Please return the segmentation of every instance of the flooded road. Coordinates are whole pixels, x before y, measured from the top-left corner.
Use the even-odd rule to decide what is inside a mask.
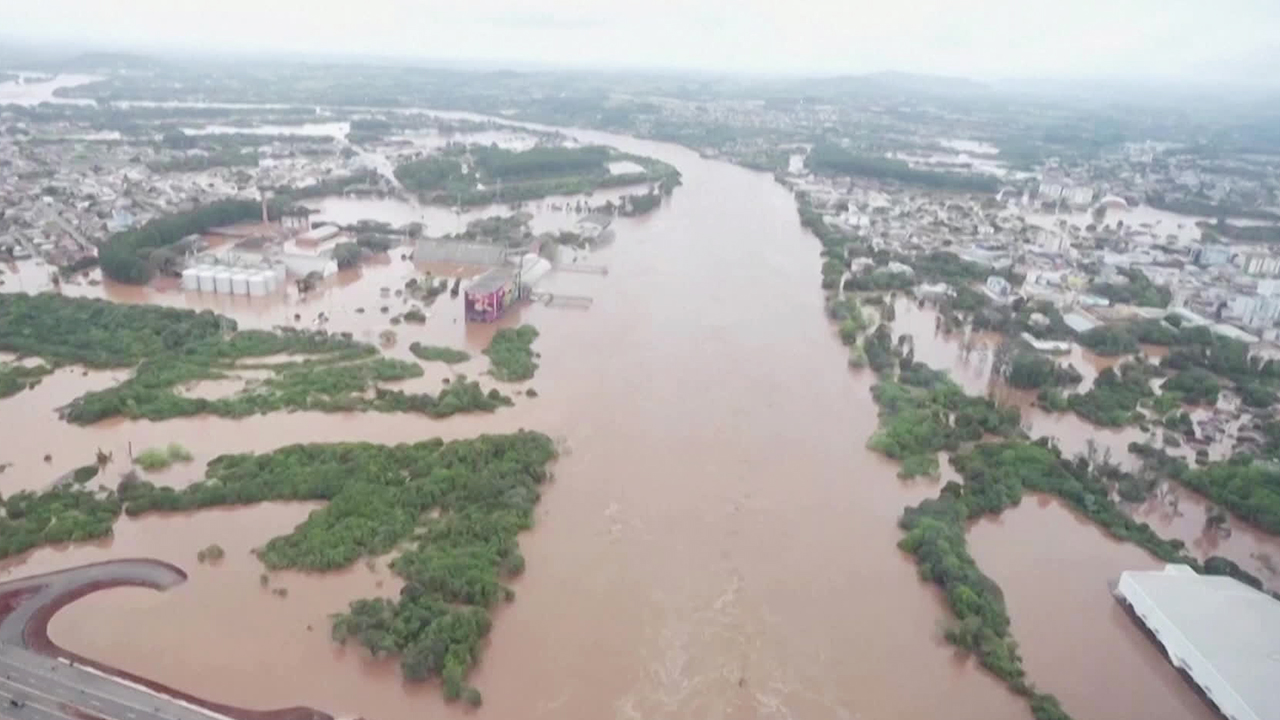
[[[114,421],[86,429],[59,424],[46,408],[71,393],[71,372],[0,403],[0,421],[18,433],[19,447],[40,442],[68,462],[111,447],[120,466],[128,448],[180,441],[198,461],[169,470],[162,481],[183,484],[213,455],[307,441],[356,440],[392,442],[534,428],[557,438],[565,448],[537,511],[537,527],[520,539],[528,570],[515,585],[517,601],[498,610],[489,646],[471,682],[485,693],[481,717],[654,719],[1030,717],[1025,702],[943,642],[945,608],[896,546],[901,509],[937,493],[935,482],[900,483],[894,464],[864,448],[876,424],[869,372],[854,372],[824,315],[817,241],[800,228],[793,199],[767,175],[701,159],[688,149],[575,130],[577,139],[663,159],[682,170],[685,185],[652,216],[617,220],[617,242],[591,257],[610,268],[608,276],[558,274],[551,281],[595,297],[588,312],[532,306],[506,321],[536,324],[542,367],[530,384],[541,394],[495,413],[432,421],[419,416],[286,414],[235,421],[194,418],[159,423]],[[122,522],[110,547],[40,551],[9,566],[14,574],[118,554],[155,555],[193,570],[193,581],[174,594],[111,591],[76,603],[55,618],[51,634],[66,647],[223,702],[258,708],[304,704],[376,720],[469,716],[462,707],[443,705],[437,686],[403,688],[394,669],[328,644],[325,617],[356,596],[394,591],[360,566],[341,576],[287,577],[288,599],[263,592],[247,548],[283,531],[306,513],[264,508]],[[245,325],[269,325],[332,308],[331,328],[369,338],[390,327],[380,288],[398,286],[413,267],[394,259],[315,296],[266,307],[223,307]],[[1011,546],[1026,536],[1083,565],[1072,586],[1083,607],[1114,605],[1105,586],[1124,566],[1086,562],[1109,542],[1090,527],[1067,525],[992,530]],[[1081,623],[1094,623],[1091,669],[1148,688],[1182,682],[1167,664],[1129,665],[1125,658],[1146,651],[1145,638],[1080,608]],[[397,326],[396,356],[413,340],[478,350],[494,329],[465,327],[457,303],[445,297],[423,327]],[[1015,631],[1027,626],[1026,656],[1049,657],[1079,642],[1056,614],[1035,611],[1015,611]],[[0,481],[3,490],[37,486],[55,471],[27,449]],[[182,293],[114,288],[113,300],[187,303]],[[229,554],[223,568],[195,568],[194,552],[211,541],[223,543]],[[1059,691],[1052,668],[1030,667],[1043,690]],[[486,367],[482,355],[457,369],[474,375]],[[251,653],[250,673],[234,665]],[[1193,710],[1164,717],[1202,717]]]

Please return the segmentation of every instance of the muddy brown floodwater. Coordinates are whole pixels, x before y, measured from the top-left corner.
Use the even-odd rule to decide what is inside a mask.
[[[123,471],[126,449],[179,440],[193,451],[198,463],[169,470],[159,481],[184,484],[216,453],[268,449],[291,442],[348,440],[391,442],[536,428],[558,438],[564,450],[537,511],[536,528],[520,537],[528,569],[515,584],[517,600],[497,611],[489,646],[472,680],[486,698],[478,716],[500,719],[585,718],[714,720],[718,718],[1028,718],[1026,703],[942,641],[945,606],[896,546],[901,508],[937,493],[937,481],[901,483],[892,464],[864,447],[876,424],[870,373],[849,371],[844,351],[824,317],[817,241],[800,228],[793,198],[769,176],[700,158],[685,148],[575,130],[576,138],[662,159],[682,170],[685,184],[656,214],[615,223],[618,241],[590,259],[611,268],[607,276],[558,273],[551,287],[595,297],[588,312],[532,306],[506,321],[536,324],[542,367],[530,383],[541,395],[494,414],[433,421],[419,416],[287,414],[237,420],[190,418],[159,423],[114,421],[83,429],[59,423],[48,408],[110,378],[62,371],[37,388],[0,403],[0,423],[17,437],[2,488],[35,487],[106,448],[116,454],[107,476]],[[54,618],[53,638],[70,649],[225,703],[262,708],[302,704],[377,720],[469,716],[462,707],[443,705],[437,686],[404,687],[393,666],[328,644],[325,617],[359,595],[394,592],[386,571],[278,577],[291,594],[283,600],[261,590],[249,549],[302,519],[305,507],[268,505],[257,508],[121,522],[115,541],[98,547],[46,549],[7,565],[15,575],[103,557],[152,554],[192,570],[192,582],[170,594],[117,589],[77,602]],[[1010,584],[1016,624],[1035,679],[1045,691],[1072,691],[1076,678],[1041,661],[1076,648],[1098,676],[1130,678],[1126,696],[1103,708],[1166,707],[1168,718],[1201,717],[1203,710],[1162,700],[1182,682],[1167,664],[1152,661],[1146,639],[1110,615],[1107,584],[1124,567],[1153,564],[1079,522],[990,528],[995,543],[1050,549],[1054,559],[1075,563],[1068,595],[1052,599],[1056,612],[1040,612],[993,555],[994,575]],[[268,325],[324,309],[336,328],[370,339],[389,326],[380,292],[414,271],[394,257],[306,300],[291,297],[275,306],[219,305],[247,325]],[[412,339],[478,351],[494,329],[467,327],[446,296],[423,327],[397,327],[397,356]],[[181,292],[110,288],[115,300],[197,304]],[[196,566],[194,552],[212,541],[225,545],[229,557],[220,568]],[[486,366],[479,356],[459,369],[474,375]]]

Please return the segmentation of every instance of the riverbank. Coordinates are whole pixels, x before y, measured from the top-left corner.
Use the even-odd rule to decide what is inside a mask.
[[[180,439],[198,459],[314,439],[410,442],[425,435],[460,437],[532,426],[563,442],[555,482],[538,506],[536,528],[519,538],[530,571],[512,585],[519,600],[496,614],[490,645],[472,680],[485,691],[484,715],[515,719],[541,714],[581,717],[806,717],[849,716],[1026,718],[1026,703],[946,646],[938,626],[948,615],[937,592],[920,581],[910,560],[894,550],[902,508],[938,494],[932,482],[899,483],[896,466],[864,447],[875,428],[870,373],[848,371],[847,357],[824,316],[817,243],[798,225],[794,200],[767,175],[701,159],[684,148],[574,129],[577,139],[662,158],[682,170],[684,185],[657,213],[617,221],[619,240],[593,258],[619,270],[597,285],[597,301],[587,314],[531,306],[509,321],[539,327],[538,398],[488,417],[425,418],[299,414],[233,421],[192,418],[161,423],[123,422],[67,431],[59,457],[103,446],[156,445]],[[417,692],[400,685],[395,670],[304,630],[368,591],[377,576],[357,567],[349,579],[288,576],[289,598],[278,600],[260,590],[248,549],[305,518],[265,507],[209,517],[206,513],[120,523],[112,552],[188,541],[190,557],[214,540],[228,549],[224,567],[201,569],[203,580],[154,602],[129,594],[91,596],[59,613],[53,631],[67,645],[212,696],[261,708],[304,701],[329,711],[386,720],[462,716],[439,700],[437,691]],[[1136,671],[1114,659],[1131,638],[1098,631],[1089,653],[1072,653],[1081,635],[1039,615],[1046,652],[1066,657],[1060,669],[1035,675],[1064,696],[1079,665],[1128,679],[1133,701],[1160,708],[1167,689],[1159,666]],[[435,309],[415,340],[479,352],[494,329],[451,324],[451,309]],[[1066,525],[1042,536],[1068,558],[1093,558],[1123,547],[1087,528]],[[311,308],[334,306],[337,328],[372,334],[339,287]],[[1110,699],[1095,694],[1075,713],[1103,717],[1113,713]],[[57,374],[0,405],[27,397],[48,398]],[[1105,587],[1106,572],[1094,565],[1071,582]],[[1082,628],[1102,627],[1091,606],[1080,606],[1075,620]],[[200,664],[166,662],[165,657],[188,657],[192,642],[203,648]],[[237,644],[258,649],[250,664],[234,656]],[[282,665],[297,669],[289,678],[269,671]],[[258,539],[228,543],[232,530]],[[365,274],[357,293],[379,285]],[[1079,445],[1093,435],[1072,425]]]

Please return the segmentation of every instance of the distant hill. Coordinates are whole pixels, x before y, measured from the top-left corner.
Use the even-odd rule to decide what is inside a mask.
[[[79,54],[59,63],[61,70],[68,72],[82,72],[100,70],[141,70],[152,69],[157,65],[156,60],[148,56],[132,53],[110,52],[88,52]]]
[[[775,98],[814,99],[854,96],[926,95],[951,96],[989,94],[993,89],[985,83],[966,78],[895,72],[882,72],[869,74],[839,76],[736,81],[733,86],[750,94],[770,96]]]
[[[892,71],[887,71],[858,76],[864,83],[877,84],[887,88],[911,91],[937,93],[974,92],[987,92],[992,88],[985,83],[965,77],[922,74]]]

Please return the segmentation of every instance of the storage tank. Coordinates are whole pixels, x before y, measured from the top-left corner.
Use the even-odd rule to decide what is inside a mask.
[[[248,295],[248,281],[249,275],[244,272],[234,272],[231,278],[232,290],[232,294],[239,295]]]
[[[215,292],[215,278],[216,270],[211,267],[202,267],[197,270],[198,285],[200,292]]]
[[[182,271],[182,276],[181,287],[185,290],[190,291],[199,289],[198,273],[198,269],[194,267],[188,267]]]
[[[287,278],[287,267],[282,263],[274,265],[275,285],[277,288],[285,286]]]
[[[214,275],[215,285],[215,291],[220,294],[231,294],[232,290],[232,274],[231,270],[221,269],[216,271]]]
[[[257,297],[265,296],[268,291],[268,274],[260,272],[255,272],[248,276],[247,283],[248,293],[250,296]]]

